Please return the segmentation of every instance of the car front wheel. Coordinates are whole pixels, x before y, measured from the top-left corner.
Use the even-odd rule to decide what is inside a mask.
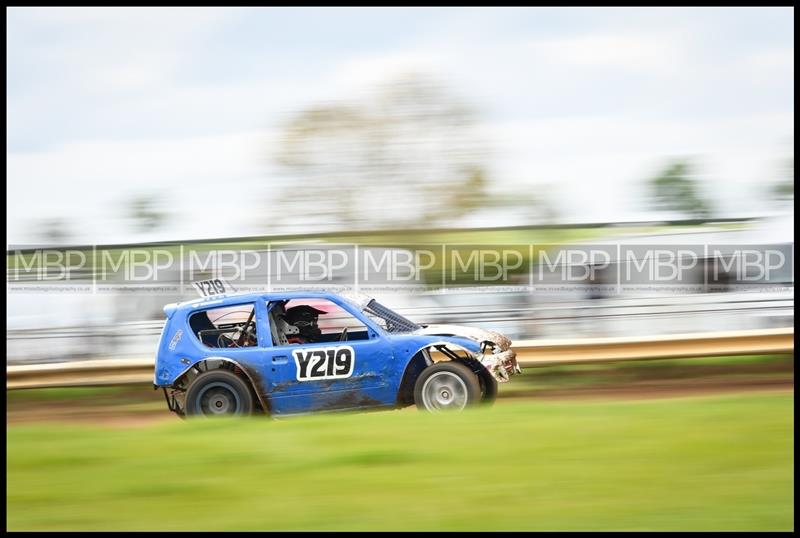
[[[250,415],[253,411],[255,402],[253,394],[246,382],[231,372],[223,370],[213,370],[204,373],[197,377],[189,387],[186,396],[186,416],[195,416]]]
[[[484,405],[491,406],[496,400],[498,392],[498,383],[494,376],[486,370],[483,370],[479,375],[482,390],[481,403]]]
[[[451,361],[437,363],[425,369],[416,380],[414,394],[415,405],[420,409],[432,412],[451,410],[460,410],[481,401],[481,389],[479,379],[471,369],[462,363]]]

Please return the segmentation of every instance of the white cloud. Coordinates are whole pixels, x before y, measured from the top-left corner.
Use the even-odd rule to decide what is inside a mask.
[[[83,141],[35,152],[12,152],[7,155],[8,192],[8,199],[18,201],[8,206],[9,237],[13,243],[34,241],[36,221],[44,217],[71,217],[79,235],[77,240],[91,242],[123,242],[136,236],[124,218],[125,203],[133,196],[143,194],[159,194],[169,214],[171,229],[164,233],[180,233],[182,237],[207,237],[228,235],[258,221],[257,204],[265,199],[263,186],[269,166],[267,158],[274,136],[268,131],[255,131],[216,136],[176,139],[111,142],[105,141]]]
[[[355,49],[302,37],[308,50],[292,57],[293,49],[249,49],[247,40],[221,53],[215,64],[197,51],[218,51],[212,39],[225,38],[227,26],[257,13],[239,10],[47,10],[11,10],[9,19],[8,156],[9,232],[11,241],[27,240],[32,217],[52,214],[79,216],[87,223],[82,232],[88,242],[125,233],[114,204],[129,193],[152,188],[174,193],[175,220],[170,234],[208,234],[201,207],[224,179],[227,189],[212,200],[224,228],[235,234],[252,233],[249,215],[259,211],[258,199],[250,195],[234,203],[226,191],[245,184],[254,188],[281,182],[280,173],[268,165],[269,140],[289,113],[326,100],[361,98],[376,84],[409,72],[430,72],[451,86],[454,94],[476,104],[495,150],[491,171],[496,187],[550,188],[567,216],[591,221],[641,211],[636,185],[670,156],[696,155],[721,204],[732,212],[750,208],[773,164],[793,152],[793,42],[758,19],[758,11],[726,12],[727,20],[710,11],[639,10],[633,19],[626,10],[574,11],[574,24],[548,25],[543,11],[529,10],[530,29],[513,21],[522,11],[472,10],[465,18],[455,9],[450,23],[420,37],[382,47],[367,43]],[[217,70],[240,55],[252,54],[240,66],[219,77]],[[269,34],[252,43],[269,43]]]
[[[341,89],[341,93],[350,92],[363,92],[405,74],[418,72],[427,74],[439,72],[448,62],[447,56],[436,52],[424,51],[412,51],[384,54],[377,53],[366,55],[361,55],[345,61],[338,65],[331,82],[330,86]]]
[[[786,77],[791,79],[793,85],[794,63],[794,52],[793,48],[771,48],[769,49],[756,51],[745,55],[742,61],[742,70],[746,72],[751,76],[760,77],[771,81],[780,78]]]
[[[665,77],[674,75],[688,64],[688,52],[683,41],[674,36],[662,33],[651,33],[643,34],[598,33],[586,35],[532,39],[520,47],[532,56],[531,60],[555,65],[562,64],[572,69],[583,69],[591,71],[609,69],[622,70],[639,76],[643,74],[654,74]]]
[[[499,153],[496,157],[494,174],[520,189],[548,189],[547,194],[554,195],[566,217],[577,220],[613,220],[622,216],[644,213],[647,209],[644,181],[657,173],[673,159],[687,157],[696,165],[696,170],[720,210],[730,216],[764,208],[765,194],[760,187],[777,179],[778,166],[791,150],[782,133],[792,133],[792,118],[776,114],[692,121],[682,119],[637,121],[631,118],[603,117],[546,118],[538,120],[497,123],[485,128],[486,137],[495,141]]]

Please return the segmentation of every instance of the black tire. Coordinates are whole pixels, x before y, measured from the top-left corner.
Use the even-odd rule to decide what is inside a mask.
[[[478,377],[470,368],[460,362],[450,361],[442,361],[434,364],[423,370],[415,382],[414,393],[414,401],[418,409],[433,412],[448,410],[461,410],[469,406],[479,403],[481,399],[481,389]]]
[[[482,389],[481,404],[487,406],[493,405],[497,397],[498,391],[498,381],[484,368],[479,375]]]
[[[255,406],[254,394],[246,381],[231,372],[224,370],[212,370],[199,375],[188,388],[186,395],[186,408],[185,412],[187,416],[242,416],[252,414]]]

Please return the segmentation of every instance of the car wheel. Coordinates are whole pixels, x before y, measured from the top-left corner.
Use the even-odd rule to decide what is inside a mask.
[[[461,410],[468,406],[478,403],[481,398],[481,390],[479,380],[469,367],[461,363],[452,361],[446,361],[437,363],[425,369],[416,380],[414,392],[414,401],[419,409],[434,412],[449,410]]]
[[[479,375],[482,389],[481,402],[483,405],[490,406],[495,402],[498,392],[498,382],[491,373],[484,369]]]
[[[214,370],[204,373],[197,377],[188,388],[186,396],[186,416],[217,416],[250,415],[253,411],[255,403],[253,393],[246,382],[234,374],[225,370]]]

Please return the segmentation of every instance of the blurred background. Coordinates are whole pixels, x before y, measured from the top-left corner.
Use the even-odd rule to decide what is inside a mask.
[[[418,245],[597,247],[698,248],[710,245],[780,250],[790,261],[769,279],[750,286],[739,273],[707,283],[709,272],[725,259],[703,253],[686,286],[613,286],[620,259],[583,286],[528,286],[543,260],[536,254],[501,287],[455,279],[446,286],[429,277],[418,287],[377,286],[367,292],[418,323],[454,323],[499,330],[517,341],[642,336],[793,327],[794,31],[793,8],[502,8],[219,8],[169,9],[11,8],[7,13],[7,366],[153,356],[162,326],[163,304],[196,297],[190,288],[173,292],[61,291],[20,287],[19,261],[38,248],[174,248],[185,243],[200,253],[228,249],[256,253],[342,245],[411,251]],[[748,385],[793,391],[793,357],[759,357],[736,371],[736,359],[671,368],[669,387],[679,378],[702,394]],[[535,376],[509,397],[551,392],[558,397],[574,396],[571,378],[593,395],[598,374],[618,397],[630,381],[645,395],[667,369],[588,371],[567,368]],[[17,473],[16,525],[25,528],[106,528],[138,528],[135,518],[98,521],[71,515],[69,501],[50,519],[23,493],[46,479],[24,475],[26,467]],[[82,419],[111,408],[119,416],[137,416],[135,404],[166,416],[165,402],[138,397],[140,387],[119,392],[88,392],[88,403],[61,417]],[[77,393],[56,393],[40,398],[9,393],[9,423],[32,423],[76,404]],[[794,525],[783,504],[785,480],[777,496],[780,516],[731,521],[728,511],[697,524],[715,529]],[[611,520],[609,528],[666,528],[649,512],[639,518]],[[310,521],[313,528],[360,527],[344,517]],[[190,275],[173,268],[158,283],[184,282]],[[237,286],[262,283],[268,268],[236,282]],[[38,437],[10,446],[21,459]],[[460,528],[454,522],[425,518],[431,528]],[[73,282],[91,283],[98,269],[91,266]],[[776,476],[787,477],[785,459],[778,458]],[[550,528],[568,528],[567,520],[546,520]],[[744,428],[742,440],[768,434]],[[346,277],[330,286],[342,291],[351,287]],[[134,412],[114,406],[132,399]],[[571,272],[588,266],[562,261]],[[782,421],[770,433],[794,429]],[[776,416],[789,417],[781,399]]]
[[[262,250],[267,243],[366,243],[394,248],[417,243],[501,244],[774,245],[793,253],[793,20],[781,9],[13,9],[8,12],[8,249],[47,245],[148,245],[156,241],[202,240],[194,248],[231,248]],[[440,292],[431,284],[424,298],[386,289],[372,293],[418,322],[488,323],[516,338],[574,335],[620,335],[793,325],[793,265],[788,265],[770,289],[716,288],[691,298],[673,289],[657,293],[640,290],[600,294],[582,291]],[[159,334],[162,304],[194,295],[22,293],[15,289],[8,297],[8,361],[51,361],[90,355],[150,353]],[[257,247],[232,240],[244,236],[262,243]],[[129,332],[115,330],[119,322],[135,324]],[[74,336],[92,337],[88,347]]]
[[[13,9],[8,12],[7,154],[8,162],[8,243],[101,244],[362,229],[445,226],[449,228],[724,217],[762,217],[790,209],[793,192],[793,20],[783,9],[201,9]],[[655,209],[651,185],[659,176],[692,184],[684,197]],[[304,219],[285,218],[302,209]]]

